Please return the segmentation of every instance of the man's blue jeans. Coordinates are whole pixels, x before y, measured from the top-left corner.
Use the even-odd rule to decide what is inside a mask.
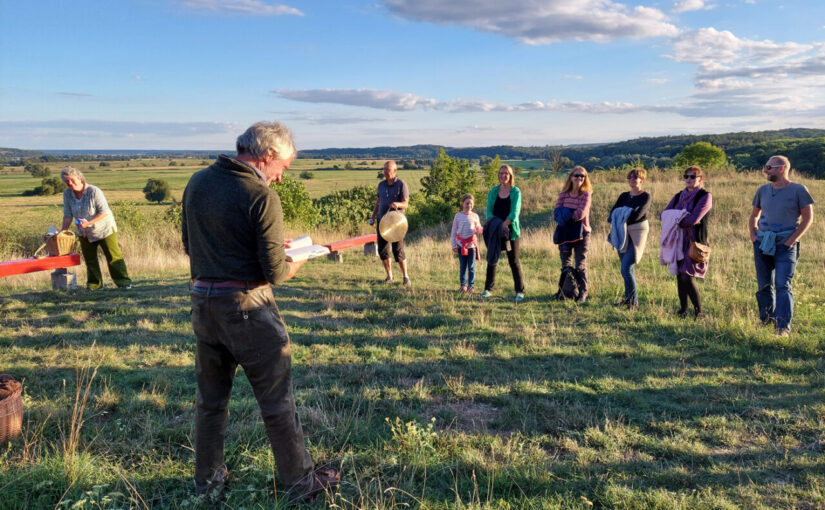
[[[468,255],[462,255],[459,251],[460,273],[460,286],[474,287],[475,277],[476,249],[471,247],[468,251]],[[464,277],[466,272],[466,278]]]
[[[792,247],[788,247],[778,241],[774,256],[764,255],[759,247],[759,242],[754,242],[754,256],[758,288],[756,295],[761,320],[765,323],[774,322],[776,329],[780,330],[789,328],[793,313],[793,303],[792,281],[799,256],[799,242],[795,243]]]
[[[635,248],[628,238],[628,246],[625,253],[619,253],[621,264],[621,274],[624,280],[625,289],[624,298],[624,303],[629,305],[638,306],[637,285],[635,275]]]

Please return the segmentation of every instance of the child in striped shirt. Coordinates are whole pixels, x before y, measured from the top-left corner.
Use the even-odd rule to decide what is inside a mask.
[[[480,259],[478,245],[477,234],[482,232],[482,226],[478,215],[472,211],[474,204],[474,198],[472,194],[467,194],[462,197],[462,210],[456,213],[453,222],[451,232],[451,245],[454,253],[458,254],[460,265],[459,271],[460,291],[472,293],[474,289],[475,275],[475,262]]]

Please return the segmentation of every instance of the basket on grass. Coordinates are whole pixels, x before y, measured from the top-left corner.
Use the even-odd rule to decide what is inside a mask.
[[[58,232],[52,232],[51,229],[44,237],[44,244],[37,249],[34,256],[38,258],[42,258],[46,256],[61,256],[69,254],[73,251],[77,238],[75,234],[69,230],[65,230]]]
[[[22,393],[22,385],[11,376],[4,374],[0,376],[0,444],[5,442],[20,434],[22,427],[23,410]]]

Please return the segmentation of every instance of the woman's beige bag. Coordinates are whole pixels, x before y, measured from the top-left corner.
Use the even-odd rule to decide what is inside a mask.
[[[709,246],[695,241],[690,244],[689,248],[688,253],[689,258],[695,262],[700,263],[706,263],[709,259],[710,251],[711,251]]]

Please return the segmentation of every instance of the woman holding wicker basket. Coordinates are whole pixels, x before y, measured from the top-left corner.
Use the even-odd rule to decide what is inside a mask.
[[[82,253],[87,269],[87,288],[91,290],[99,289],[102,285],[102,272],[99,266],[97,252],[99,246],[105,255],[110,276],[118,288],[131,289],[131,280],[117,240],[117,225],[103,193],[99,188],[86,183],[85,177],[78,169],[68,166],[61,170],[61,179],[67,187],[63,194],[63,217],[62,230],[68,229],[74,219],[76,224]]]

